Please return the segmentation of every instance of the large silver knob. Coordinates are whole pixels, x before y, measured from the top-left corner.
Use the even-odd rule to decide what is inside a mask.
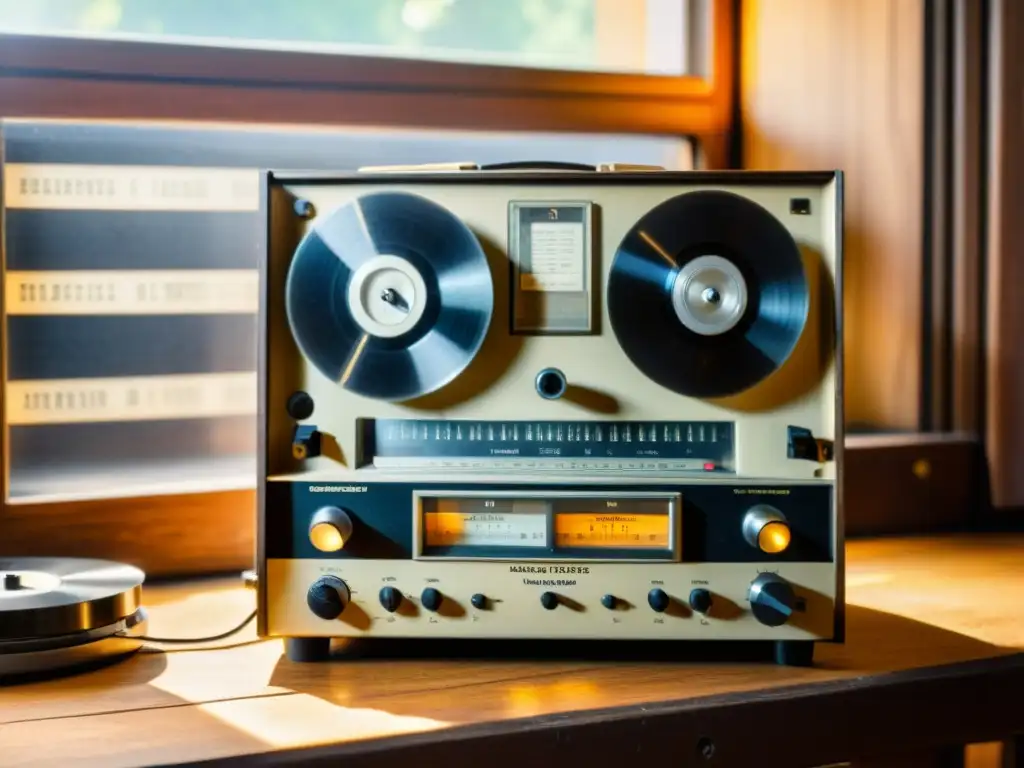
[[[742,524],[742,533],[746,541],[753,547],[767,554],[779,554],[787,549],[791,541],[791,531],[788,523],[780,511],[770,505],[763,504],[752,507],[744,516]]]
[[[340,508],[327,506],[320,509],[312,516],[308,532],[309,538],[314,547],[323,552],[337,552],[345,546],[353,534],[353,526],[352,521],[348,514]]]

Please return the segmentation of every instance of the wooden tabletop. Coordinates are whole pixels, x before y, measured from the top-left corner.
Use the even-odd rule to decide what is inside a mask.
[[[0,688],[0,766],[72,765],[105,767],[175,764],[218,758],[246,757],[245,763],[325,764],[343,754],[345,765],[425,765],[582,764],[603,756],[609,765],[633,758],[699,758],[708,765],[768,764],[766,749],[779,756],[779,764],[818,765],[847,758],[851,748],[880,752],[994,740],[1024,731],[1019,694],[1024,682],[1024,622],[1019,586],[1024,583],[1024,536],[992,536],[862,541],[848,545],[848,641],[844,646],[819,645],[814,668],[782,668],[757,659],[726,659],[700,652],[652,659],[652,645],[552,653],[536,645],[503,647],[501,658],[467,646],[401,648],[387,647],[373,655],[314,665],[289,664],[278,641],[256,642],[252,625],[214,649],[155,645],[115,665],[65,679]],[[254,609],[254,594],[234,579],[147,586],[151,636],[203,636],[229,629]]]

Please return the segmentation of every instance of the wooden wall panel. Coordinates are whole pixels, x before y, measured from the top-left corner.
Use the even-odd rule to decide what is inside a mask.
[[[915,430],[918,426],[921,370],[924,18],[922,0],[744,0],[741,21],[741,104],[745,168],[782,170],[836,168],[846,171],[846,250],[845,279],[846,421],[851,429]]]
[[[1024,4],[1018,0],[992,0],[988,49],[990,58],[988,159],[989,185],[987,224],[986,368],[987,401],[986,447],[990,465],[993,506],[1015,511],[1018,521],[1024,506],[1024,336],[1024,304],[1021,300],[1021,290],[1024,285],[1024,106],[1024,66],[1020,61],[1024,45]]]

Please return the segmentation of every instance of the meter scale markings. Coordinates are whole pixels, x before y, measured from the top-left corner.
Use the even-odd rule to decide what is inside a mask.
[[[687,460],[696,462],[697,468],[720,468],[730,466],[733,459],[733,422],[709,421],[493,421],[384,419],[371,422],[369,433],[375,459],[479,459],[512,461],[533,460]]]
[[[555,516],[555,542],[561,547],[614,548],[651,548],[664,549],[670,547],[670,516],[660,514],[600,513],[563,513]]]
[[[472,506],[482,506],[490,502],[441,503],[436,511],[429,511],[424,516],[424,543],[429,547],[478,546],[483,547],[547,547],[547,516],[543,513],[523,513],[481,510],[472,510]]]

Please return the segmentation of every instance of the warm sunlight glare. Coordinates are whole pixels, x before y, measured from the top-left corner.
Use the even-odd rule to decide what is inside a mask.
[[[206,714],[270,746],[277,748],[302,747],[328,743],[337,743],[436,730],[453,724],[428,718],[396,715],[380,710],[342,707],[308,694],[287,695],[217,702],[200,705],[199,709]]]

